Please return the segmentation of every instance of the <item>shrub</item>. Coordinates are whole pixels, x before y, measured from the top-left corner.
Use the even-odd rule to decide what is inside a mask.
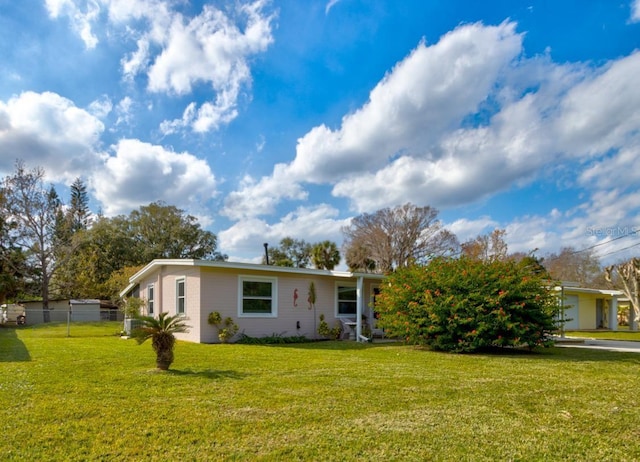
[[[239,327],[234,321],[231,317],[226,317],[223,322],[220,312],[211,312],[208,316],[208,323],[216,327],[218,331],[218,336],[219,340],[223,343],[228,343],[235,335],[238,331]]]
[[[334,340],[339,338],[342,332],[341,324],[336,324],[332,329],[326,321],[324,314],[320,314],[319,318],[320,322],[318,326],[318,334],[324,337]]]
[[[558,307],[555,297],[547,288],[550,284],[545,274],[527,264],[510,261],[496,261],[487,263],[466,258],[454,259],[434,259],[427,265],[400,269],[386,278],[377,299],[376,311],[380,313],[379,325],[385,329],[387,335],[402,338],[408,343],[428,346],[438,350],[458,352],[472,352],[491,347],[512,347],[525,345],[530,348],[551,345],[550,335],[557,329],[556,323]]]

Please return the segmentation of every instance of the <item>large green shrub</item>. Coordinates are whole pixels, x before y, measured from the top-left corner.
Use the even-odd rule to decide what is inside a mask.
[[[548,289],[549,281],[535,266],[511,261],[498,261],[487,263],[466,258],[454,259],[434,259],[427,265],[400,269],[386,278],[376,304],[376,310],[380,316],[379,325],[385,329],[386,335],[402,338],[408,343],[428,346],[438,350],[461,352],[471,352],[493,347],[508,347],[525,345],[530,348],[550,345],[550,334],[557,329],[556,316],[558,308],[555,298]]]

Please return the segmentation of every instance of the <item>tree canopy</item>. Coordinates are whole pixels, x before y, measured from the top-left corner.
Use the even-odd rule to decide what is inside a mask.
[[[456,252],[459,246],[456,236],[443,228],[438,218],[438,210],[429,206],[421,207],[409,203],[393,208],[384,208],[372,214],[366,213],[353,218],[350,224],[343,228],[348,265],[363,268],[371,267],[370,260],[375,266],[375,272],[388,273],[397,268],[406,267],[414,263],[423,263],[434,257],[452,254]]]

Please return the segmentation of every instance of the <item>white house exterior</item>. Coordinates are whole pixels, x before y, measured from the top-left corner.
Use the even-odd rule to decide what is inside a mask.
[[[218,311],[223,319],[231,317],[238,326],[240,332],[252,337],[263,337],[275,334],[285,336],[304,336],[311,339],[320,338],[317,333],[320,315],[324,315],[325,320],[331,327],[341,322],[353,326],[353,338],[363,340],[364,324],[375,321],[370,305],[384,276],[375,274],[294,268],[242,263],[180,259],[160,259],[151,262],[130,278],[130,285],[121,293],[121,297],[138,296],[145,301],[144,314],[156,316],[161,312],[184,315],[190,328],[188,333],[178,334],[176,338],[199,343],[215,343],[219,341],[217,328],[208,324],[208,315]],[[315,290],[315,304],[311,297],[312,285]]]

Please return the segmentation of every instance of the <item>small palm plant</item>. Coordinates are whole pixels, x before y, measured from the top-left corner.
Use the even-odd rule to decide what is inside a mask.
[[[185,318],[180,315],[175,315],[171,316],[166,312],[161,312],[157,318],[149,316],[141,316],[137,318],[141,321],[142,325],[132,331],[132,336],[140,344],[144,343],[146,340],[151,339],[153,348],[156,353],[156,364],[158,369],[163,370],[167,370],[173,361],[174,357],[173,349],[176,341],[174,334],[188,332],[189,327],[185,322]]]

